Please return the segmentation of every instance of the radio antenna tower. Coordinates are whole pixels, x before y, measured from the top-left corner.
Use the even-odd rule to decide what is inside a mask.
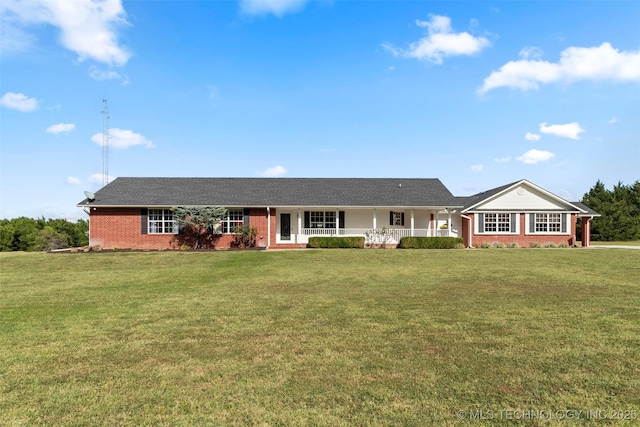
[[[109,113],[107,100],[103,98],[103,108],[102,112],[103,122],[102,149],[102,184],[104,188],[109,182],[109,117]]]

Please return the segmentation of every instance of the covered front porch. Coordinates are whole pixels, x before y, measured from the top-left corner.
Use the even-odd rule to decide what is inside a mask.
[[[383,229],[388,237],[387,244],[397,244],[403,236],[419,236],[428,237],[445,236],[458,237],[461,229],[461,216],[456,210],[443,208],[407,209],[392,208],[347,209],[315,208],[276,208],[276,244],[307,244],[310,237],[317,236],[362,236],[367,237],[375,230]]]

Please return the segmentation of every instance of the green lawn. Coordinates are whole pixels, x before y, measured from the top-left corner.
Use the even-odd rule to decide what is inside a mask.
[[[614,245],[617,246],[640,246],[640,241],[592,241],[591,244],[593,246]]]
[[[176,252],[68,254],[0,253],[0,425],[121,425],[331,425],[541,425],[585,411],[577,420],[559,420],[560,425],[637,425],[640,414],[640,254],[637,250],[507,249],[499,250],[320,250],[269,252]]]

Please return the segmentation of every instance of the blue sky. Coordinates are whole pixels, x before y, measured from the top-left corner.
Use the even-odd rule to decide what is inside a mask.
[[[83,198],[83,190],[97,191],[102,185],[103,99],[109,103],[109,176],[260,177],[438,177],[457,196],[469,195],[524,178],[568,200],[578,200],[600,179],[609,187],[620,181],[629,185],[640,178],[640,1],[447,1],[247,0],[233,1],[3,0],[0,6],[2,30],[0,68],[0,218],[21,216],[77,219],[85,216],[75,204]]]

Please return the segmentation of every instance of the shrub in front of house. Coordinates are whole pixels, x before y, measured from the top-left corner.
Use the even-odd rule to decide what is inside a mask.
[[[308,247],[311,248],[364,248],[365,239],[361,236],[335,237],[333,236],[331,237],[315,236],[309,238]]]
[[[397,248],[412,249],[454,249],[464,247],[463,238],[447,237],[402,237]]]

